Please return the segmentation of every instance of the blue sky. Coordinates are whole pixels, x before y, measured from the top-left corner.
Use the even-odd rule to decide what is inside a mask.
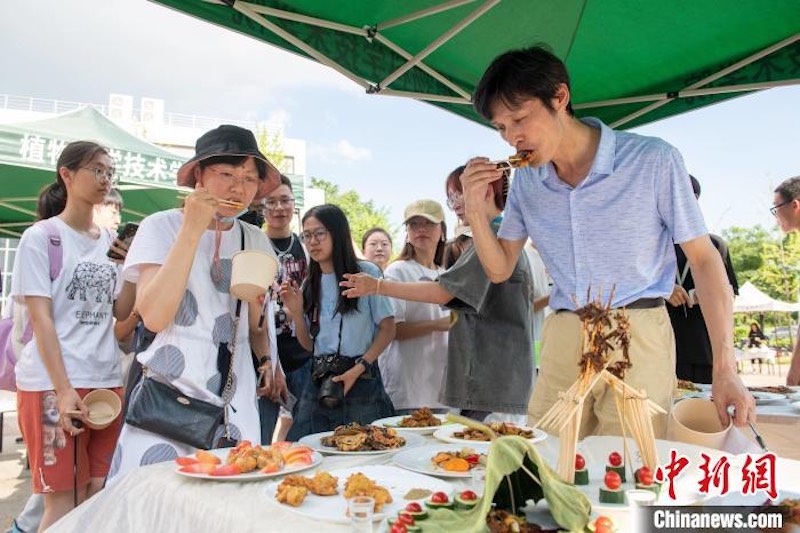
[[[417,198],[432,198],[444,203],[443,181],[450,170],[476,154],[498,159],[512,153],[495,132],[424,103],[394,97],[370,96],[331,69],[143,0],[81,0],[77,2],[30,0],[0,3],[0,43],[6,52],[0,56],[0,93],[105,104],[109,93],[132,94],[138,100],[141,96],[165,99],[166,111],[235,119],[282,121],[287,136],[308,141],[308,176],[322,177],[390,209],[392,224],[400,224],[404,206]],[[785,178],[800,173],[800,86],[758,93],[636,129],[639,133],[661,137],[681,149],[689,171],[700,179],[704,188],[701,203],[710,231],[718,232],[729,226],[775,225],[768,211],[774,187]]]

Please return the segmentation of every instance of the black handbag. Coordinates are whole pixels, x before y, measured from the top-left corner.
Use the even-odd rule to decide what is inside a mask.
[[[139,386],[139,390],[134,394],[124,422],[132,426],[152,432],[200,449],[211,449],[214,445],[214,439],[217,429],[223,422],[225,408],[200,400],[189,397],[176,388],[145,375]]]

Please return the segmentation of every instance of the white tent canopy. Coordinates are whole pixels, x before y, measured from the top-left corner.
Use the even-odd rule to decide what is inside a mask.
[[[800,304],[794,303],[783,302],[772,298],[760,290],[748,281],[740,288],[738,297],[734,301],[733,312],[764,312],[768,311],[791,312],[800,311]]]

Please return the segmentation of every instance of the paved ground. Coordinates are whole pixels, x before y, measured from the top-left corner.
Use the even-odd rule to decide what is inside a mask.
[[[0,532],[5,531],[10,525],[11,520],[21,510],[29,495],[31,486],[30,471],[25,469],[24,446],[15,442],[19,434],[15,412],[5,414],[2,452],[0,456]],[[761,374],[747,366],[742,374],[742,378],[748,386],[784,385],[787,366],[783,365],[782,375],[768,374],[766,367]],[[15,405],[14,394],[0,390],[0,409]]]

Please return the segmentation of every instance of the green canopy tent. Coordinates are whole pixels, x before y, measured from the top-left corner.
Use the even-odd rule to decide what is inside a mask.
[[[367,93],[411,97],[436,105],[481,123],[482,119],[471,108],[470,97],[483,71],[496,55],[510,49],[544,42],[567,63],[571,76],[573,105],[579,115],[594,115],[612,126],[628,128],[712,104],[734,96],[766,88],[800,83],[800,2],[796,0],[637,0],[336,0],[152,0],[207,21],[256,38],[331,67],[363,87]]]
[[[74,111],[42,120],[13,124],[0,125],[0,232],[0,236],[17,237],[35,220],[36,201],[39,191],[54,180],[56,160],[66,144],[76,140],[93,140],[109,148],[112,157],[115,161],[124,203],[123,217],[127,220],[138,220],[153,212],[176,206],[175,170],[185,161],[178,156],[134,136],[118,126],[93,107],[84,107]]]

